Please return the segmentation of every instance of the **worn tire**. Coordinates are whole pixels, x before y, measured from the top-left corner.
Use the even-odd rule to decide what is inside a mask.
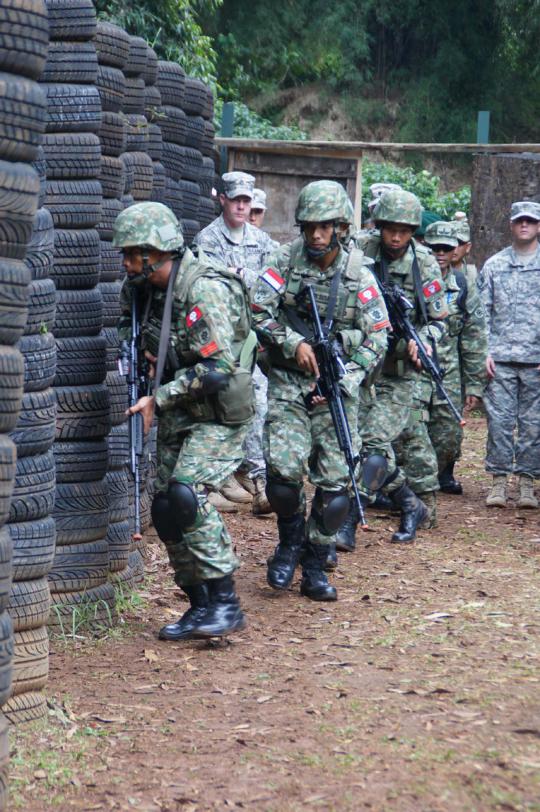
[[[101,164],[101,151],[99,137],[92,133],[48,133],[43,137],[42,144],[46,161],[47,179],[95,179],[99,177]]]
[[[213,158],[203,157],[199,175],[198,183],[200,187],[200,194],[207,198],[211,198],[214,180],[215,168]]]
[[[184,152],[184,168],[183,179],[198,183],[203,159],[202,153],[199,150],[189,147],[182,148]]]
[[[128,487],[127,474],[126,470],[110,470],[106,476],[106,481],[108,486],[109,502],[109,522],[120,522],[127,519],[129,506],[128,499]]]
[[[105,384],[96,384],[83,387],[70,386],[66,387],[55,387],[55,393],[57,402],[56,439],[61,440],[73,440],[92,439],[105,437],[111,428],[110,411],[110,396]]]
[[[175,214],[179,219],[183,216],[184,210],[184,201],[182,189],[180,187],[180,182],[174,180],[170,177],[166,175],[164,193],[164,202]]]
[[[127,61],[129,54],[130,37],[128,33],[118,25],[103,21],[99,21],[97,25],[94,41],[98,57],[98,60],[101,65],[108,65],[122,69]]]
[[[111,425],[116,426],[126,421],[126,411],[129,405],[129,400],[127,382],[126,378],[116,371],[107,373],[106,382],[110,398],[110,405]]]
[[[163,149],[163,141],[160,127],[156,124],[150,124],[148,130],[148,144],[146,150],[147,153],[154,163],[161,160]]]
[[[153,86],[156,84],[158,76],[158,58],[154,49],[147,44],[146,53],[147,51],[147,58],[146,65],[143,77],[146,86]]]
[[[168,105],[164,105],[158,108],[156,115],[156,122],[161,130],[163,142],[167,142],[183,146],[185,145],[185,141],[187,128],[187,117],[184,111],[178,108]]]
[[[51,450],[44,454],[30,457],[21,457],[17,462],[14,486],[11,502],[9,517],[9,522],[26,522],[45,517],[51,513],[54,505],[55,484],[56,480],[55,473],[54,457]]]
[[[212,121],[205,121],[204,132],[200,147],[201,153],[205,156],[213,159],[215,151],[214,136],[215,138],[215,129]]]
[[[99,132],[101,144],[102,154],[107,156],[118,157],[125,151],[127,138],[127,128],[125,118],[123,115],[113,112],[104,112],[102,118],[101,127]]]
[[[201,144],[204,134],[204,119],[200,116],[194,116],[188,115],[186,118],[186,130],[185,145],[200,151]]]
[[[13,621],[14,632],[43,627],[47,623],[50,610],[50,593],[47,580],[45,577],[37,579],[24,581],[13,581],[10,597],[9,613]]]
[[[61,338],[79,336],[93,336],[98,335],[103,325],[103,306],[100,292],[98,288],[87,290],[57,290],[57,308],[55,326],[54,330],[56,337]]]
[[[96,82],[101,102],[102,112],[118,113],[123,108],[126,90],[126,81],[123,72],[119,69],[111,66],[99,65],[97,72],[97,78]]]
[[[84,631],[98,631],[115,623],[116,619],[115,600],[115,590],[111,583],[107,583],[79,592],[54,593],[48,628],[66,635],[78,630],[81,619],[81,614],[84,615]]]
[[[3,158],[15,161],[34,161],[37,157],[41,137],[45,129],[46,98],[43,92],[37,83],[28,79],[6,73],[0,73],[0,154]]]
[[[31,279],[31,272],[23,262],[14,260],[0,260],[0,344],[13,344],[17,342],[26,327],[30,294],[29,284]]]
[[[56,522],[57,538],[57,547],[66,544],[76,544],[105,538],[108,524],[108,496],[106,480],[71,483],[61,483],[57,485],[55,505],[52,514]]]
[[[182,219],[181,222],[182,231],[184,238],[185,244],[189,247],[192,243],[194,238],[198,233],[201,229],[200,224],[197,220],[187,219]]]
[[[92,0],[46,0],[49,20],[50,40],[74,40],[83,41],[92,40],[96,33],[96,12]]]
[[[0,613],[5,611],[8,605],[13,576],[13,543],[9,532],[8,525],[6,525],[0,529]],[[126,483],[126,494],[127,492],[127,481]]]
[[[110,572],[115,573],[120,572],[128,566],[128,561],[131,543],[131,537],[128,519],[116,522],[110,522],[107,533],[107,538],[109,557],[109,568]]]
[[[4,704],[10,695],[12,690],[13,670],[14,641],[13,622],[8,612],[3,609],[0,615],[0,705]]]
[[[53,263],[54,237],[54,225],[49,210],[43,207],[37,210],[34,218],[30,240],[28,244],[26,256],[24,262],[34,280],[47,278],[51,275]]]
[[[0,7],[0,70],[23,75],[36,80],[41,76],[47,56],[49,41],[49,27],[47,10],[44,0],[2,0]]]
[[[171,142],[163,141],[163,148],[162,162],[166,169],[168,175],[174,180],[179,181],[183,177],[185,170],[185,147],[179,146]]]
[[[54,386],[82,386],[90,384],[100,384],[105,380],[106,372],[106,340],[101,334],[96,336],[78,336],[56,339],[57,351],[57,360],[56,373],[54,381]]]
[[[53,333],[39,333],[35,335],[23,336],[17,346],[24,358],[24,392],[30,392],[41,391],[51,386],[54,379],[56,368],[56,348]]]
[[[167,178],[166,170],[162,163],[153,160],[153,178],[151,196],[150,198],[152,201],[164,203],[165,199],[166,182]]]
[[[45,695],[41,692],[28,692],[9,699],[2,710],[9,724],[17,727],[24,724],[36,721],[45,717],[47,713],[47,705]]]
[[[129,114],[144,114],[144,80],[139,77],[129,77],[125,76],[125,90],[122,108],[124,113]]]
[[[13,490],[16,467],[17,455],[15,445],[9,437],[0,435],[0,526],[4,524],[8,517],[9,513],[11,496]]]
[[[108,441],[104,438],[98,440],[72,441],[56,442],[53,449],[56,467],[56,480],[58,484],[100,481],[106,476],[108,468]]]
[[[196,182],[185,180],[178,181],[178,188],[182,195],[183,203],[183,216],[186,218],[195,220],[197,216],[200,196],[200,186]]]
[[[129,441],[129,432],[128,423],[125,422],[116,426],[112,427],[107,439],[108,444],[109,462],[109,470],[120,470],[125,468],[129,461],[130,448]]]
[[[7,525],[6,529],[9,533],[13,548],[13,581],[24,581],[47,577],[53,563],[56,541],[56,528],[54,520],[50,515],[41,519],[25,522],[14,523]]]
[[[44,625],[40,628],[14,633],[14,653],[13,660],[12,697],[31,691],[38,691],[45,687],[48,679],[49,667],[49,641],[47,629]]]
[[[41,78],[43,83],[62,82],[93,85],[97,82],[98,66],[96,51],[92,42],[85,42],[50,41],[47,59]]]
[[[162,99],[164,105],[169,105],[182,108],[184,96],[186,78],[185,73],[178,63],[160,60],[158,62],[158,70],[157,85],[160,91]]]
[[[98,89],[93,85],[88,85],[45,83],[42,86],[47,98],[46,132],[83,132],[98,133],[101,125],[102,111]]]
[[[186,77],[185,84],[183,104],[182,106],[187,114],[198,116],[202,115],[207,105],[207,87],[202,80],[192,77]]]
[[[159,110],[162,105],[161,95],[158,87],[154,85],[152,86],[145,85],[144,98],[144,114],[148,121],[159,124]]]
[[[147,43],[142,37],[130,36],[129,41],[129,50],[128,57],[124,66],[123,70],[126,76],[136,76],[144,78],[147,65]]]
[[[24,393],[17,422],[10,434],[11,438],[17,447],[17,454],[19,458],[29,456],[44,454],[50,449],[54,441],[56,428],[56,399],[52,387],[41,391]]]
[[[102,203],[101,216],[96,228],[101,240],[112,240],[114,233],[114,224],[116,219],[123,209],[121,201],[115,198],[105,198]]]
[[[107,539],[103,539],[90,542],[62,545],[57,548],[53,566],[48,578],[51,592],[55,595],[59,593],[81,591],[97,587],[107,582],[109,567],[109,553]]]
[[[121,157],[126,170],[126,192],[130,192],[133,197],[136,201],[144,200],[148,200],[151,195],[153,179],[153,166],[151,158],[145,152],[126,152]]]
[[[120,340],[118,335],[118,331],[116,327],[111,327],[107,328],[103,328],[101,335],[104,337],[107,345],[106,352],[106,364],[107,372],[118,372],[118,363]]]
[[[24,333],[27,335],[32,335],[43,332],[51,332],[54,324],[56,308],[56,291],[53,279],[43,279],[31,282],[29,289],[28,317]]]
[[[101,186],[98,180],[48,180],[45,204],[52,216],[55,227],[60,229],[64,228],[75,229],[94,228],[99,221],[101,215],[102,197]]]
[[[0,257],[11,259],[24,259],[31,236],[34,219],[37,209],[39,190],[39,178],[36,172],[30,165],[22,163],[10,163],[6,161],[0,161]]]
[[[103,323],[104,327],[113,327],[117,326],[122,313],[120,305],[120,293],[122,285],[120,281],[105,283],[100,283],[98,287],[101,292],[103,300]]]
[[[125,184],[124,166],[120,158],[104,155],[102,154],[99,178],[101,184],[103,197],[106,198],[120,198],[123,192]]]
[[[215,209],[215,205],[213,200],[205,197],[200,197],[198,207],[196,219],[199,223],[202,230],[204,228],[208,225],[216,218]]]
[[[123,273],[122,258],[118,248],[114,247],[111,242],[105,241],[101,241],[101,267],[100,282],[110,282],[115,281],[120,278]]]
[[[146,152],[148,147],[149,137],[148,121],[144,115],[130,114],[126,116],[127,120],[127,133],[126,152]]]
[[[0,432],[5,433],[11,431],[16,425],[22,400],[25,377],[25,360],[18,347],[7,347],[0,347]],[[26,339],[21,338],[19,344]]]
[[[95,228],[89,229],[56,229],[54,233],[54,265],[52,276],[58,291],[93,288],[98,283],[100,272],[100,243],[99,234]]]

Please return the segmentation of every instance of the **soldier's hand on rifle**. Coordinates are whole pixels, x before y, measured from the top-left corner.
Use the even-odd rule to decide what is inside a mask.
[[[144,355],[145,359],[149,362],[147,372],[149,378],[154,380],[157,358],[153,355],[147,350],[145,350]]]
[[[296,347],[295,359],[300,368],[310,373],[317,378],[319,377],[319,370],[315,354],[313,349],[307,342],[303,341]]]
[[[468,395],[465,399],[465,411],[469,412],[476,408],[477,408],[481,405],[482,399],[478,397],[472,395]]]
[[[149,432],[152,425],[155,407],[155,398],[152,396],[143,396],[131,407],[127,410],[126,414],[134,414],[140,412],[142,412],[144,433],[146,434]]]
[[[327,404],[327,399],[323,395],[317,394],[312,394],[311,399],[311,403],[313,407],[320,405],[324,405]],[[316,389],[317,385],[316,383],[312,388],[312,391]]]
[[[422,367],[421,361],[418,358],[418,348],[416,342],[412,339],[410,339],[407,346],[409,357],[412,362],[419,371]],[[427,355],[431,357],[432,353],[431,347],[424,345],[424,348],[427,354]]]

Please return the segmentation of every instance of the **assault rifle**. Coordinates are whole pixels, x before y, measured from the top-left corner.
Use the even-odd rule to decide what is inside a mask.
[[[142,393],[146,394],[148,389],[147,377],[140,368],[139,358],[140,346],[140,324],[138,314],[136,291],[133,291],[131,305],[131,338],[129,344],[126,340],[121,343],[118,364],[120,374],[126,375],[128,387],[129,407],[135,405]],[[141,532],[140,497],[141,468],[143,453],[144,439],[143,418],[141,413],[129,414],[129,437],[130,455],[129,462],[130,470],[134,480],[134,493],[135,511],[133,539],[142,539]]]
[[[313,338],[309,342],[314,351],[319,369],[320,376],[312,394],[322,396],[327,400],[340,450],[343,454],[347,465],[352,488],[358,508],[361,526],[367,527],[362,504],[356,480],[356,469],[360,460],[359,455],[354,452],[350,428],[344,404],[340,383],[346,371],[340,352],[338,343],[329,339],[331,324],[323,326],[320,317],[313,286],[308,283],[297,297],[297,302],[307,296],[310,305],[309,312],[311,317],[313,332]]]
[[[443,385],[445,370],[438,365],[428,353],[421,338],[409,318],[409,312],[414,309],[413,305],[406,297],[403,290],[396,284],[392,283],[386,284],[379,282],[385,301],[393,331],[398,337],[408,341],[412,340],[416,343],[418,350],[418,358],[422,365],[422,368],[426,370],[435,384],[437,392],[446,402],[453,416],[458,424],[462,426],[466,423]]]

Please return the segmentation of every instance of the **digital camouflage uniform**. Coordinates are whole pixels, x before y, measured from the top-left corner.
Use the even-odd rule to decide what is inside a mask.
[[[222,214],[195,236],[194,243],[202,248],[207,256],[226,267],[239,269],[249,290],[258,278],[269,256],[276,249],[276,244],[267,233],[246,222],[240,238],[231,232]],[[244,445],[245,468],[249,469],[250,475],[254,479],[264,474],[264,459],[262,445],[262,434],[267,406],[267,378],[257,366],[253,374],[255,393],[255,417],[246,437]],[[225,194],[230,197],[242,194],[253,197],[254,178],[246,173],[230,172],[223,176]]]
[[[484,394],[484,402],[488,419],[486,470],[495,475],[507,475],[513,472],[531,477],[540,477],[540,373],[537,368],[540,363],[540,246],[526,265],[519,260],[512,247],[507,247],[487,260],[479,277],[480,291],[485,311],[488,333],[488,351],[495,363],[495,377],[490,380]],[[535,216],[540,218],[540,205],[536,205]]]

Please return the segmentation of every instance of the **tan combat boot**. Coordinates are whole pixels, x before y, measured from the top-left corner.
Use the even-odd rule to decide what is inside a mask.
[[[240,486],[234,475],[231,475],[223,484],[220,490],[221,495],[231,502],[239,504],[250,504],[253,498],[251,494],[247,492],[244,488]]]
[[[219,492],[213,492],[208,493],[208,500],[212,506],[216,508],[219,512],[224,513],[237,513],[238,509],[237,505],[229,501]]]
[[[271,514],[273,511],[265,492],[266,483],[265,479],[261,477],[257,477],[254,481],[255,491],[255,495],[253,500],[252,511],[253,515],[264,515]]]
[[[491,490],[486,499],[486,505],[490,507],[506,507],[507,501],[507,479],[506,475],[495,475],[493,478],[493,482]]]
[[[520,475],[519,480],[519,498],[517,504],[518,507],[523,508],[538,508],[538,500],[534,494],[534,480],[532,477],[525,475]]]
[[[256,490],[254,482],[247,472],[243,471],[238,471],[233,475],[242,488],[253,496],[256,494]]]
[[[422,522],[421,527],[423,529],[432,529],[437,527],[437,491],[418,493],[417,495],[424,503],[428,509],[428,517]]]

